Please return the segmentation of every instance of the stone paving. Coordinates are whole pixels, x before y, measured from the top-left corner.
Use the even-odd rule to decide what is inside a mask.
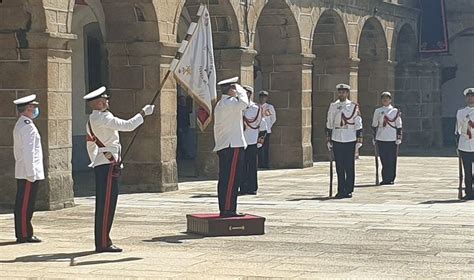
[[[374,187],[374,166],[372,157],[362,157],[357,163],[357,187],[352,200],[328,200],[328,163],[316,163],[313,168],[301,170],[273,170],[260,172],[260,190],[258,196],[240,198],[239,210],[267,217],[266,234],[262,236],[205,238],[186,234],[186,213],[211,212],[216,210],[215,181],[180,182],[180,191],[161,194],[128,194],[120,196],[112,237],[116,244],[124,248],[124,254],[93,254],[93,227],[94,197],[86,196],[76,198],[77,207],[53,212],[37,212],[34,217],[35,233],[46,241],[40,244],[25,244],[17,245],[13,243],[13,215],[4,210],[0,216],[0,270],[2,279],[17,278],[92,278],[109,279],[130,278],[177,279],[258,279],[281,278],[332,279],[399,279],[454,278],[474,279],[474,202],[457,202],[457,159],[453,157],[400,157],[397,185]]]

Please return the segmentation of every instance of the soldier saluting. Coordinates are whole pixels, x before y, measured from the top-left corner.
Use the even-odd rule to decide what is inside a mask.
[[[94,168],[96,187],[95,237],[95,242],[96,252],[121,252],[122,249],[114,245],[110,238],[110,233],[117,204],[120,172],[121,166],[121,146],[119,136],[119,131],[129,132],[134,130],[144,122],[144,117],[153,113],[155,105],[146,105],[141,112],[137,114],[129,120],[125,120],[115,117],[109,110],[109,96],[106,92],[106,88],[102,87],[84,96],[84,97],[93,111],[89,118],[86,128],[87,132],[87,147],[91,163],[89,166]]]
[[[392,97],[390,92],[383,92],[381,95],[381,102],[383,106],[375,110],[373,117],[372,128],[375,134],[374,145],[377,145],[383,168],[382,171],[382,180],[381,185],[393,185],[396,177],[396,172],[398,148],[402,141],[402,126],[401,111],[391,105],[392,101]]]
[[[17,190],[14,214],[16,242],[21,243],[29,242],[34,243],[41,242],[41,240],[33,235],[33,227],[31,222],[35,206],[36,198],[39,185],[39,181],[44,180],[43,156],[40,135],[33,121],[40,115],[38,104],[36,100],[36,95],[33,94],[13,101],[16,106],[20,116],[14,128],[13,134],[14,142],[15,172],[15,177],[17,180]]]
[[[326,129],[327,135],[327,145],[329,150],[333,150],[336,164],[336,168],[338,179],[338,192],[335,197],[339,199],[346,198],[351,198],[354,190],[355,176],[355,150],[362,146],[362,118],[361,118],[358,104],[348,99],[350,91],[350,86],[345,84],[340,84],[336,86],[338,94],[338,100],[330,104],[328,112]]]
[[[462,199],[469,200],[474,199],[474,195],[472,190],[473,176],[472,164],[474,161],[474,140],[473,136],[474,132],[474,88],[467,88],[464,92],[466,99],[467,106],[465,108],[457,110],[456,123],[456,128],[455,132],[457,139],[457,148],[462,159],[462,163],[464,171],[465,195]]]
[[[244,216],[244,214],[236,213],[238,188],[242,179],[243,163],[243,154],[247,144],[244,136],[243,111],[249,106],[249,100],[246,92],[238,83],[238,77],[220,81],[218,84],[222,89],[222,96],[216,105],[214,112],[215,120],[214,126],[215,150],[219,158],[218,202],[219,202],[220,217],[227,217]]]

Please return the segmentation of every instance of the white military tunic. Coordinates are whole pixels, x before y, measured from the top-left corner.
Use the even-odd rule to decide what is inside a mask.
[[[214,152],[216,152],[229,147],[234,148],[247,147],[247,143],[245,140],[243,129],[243,112],[249,104],[249,100],[245,90],[237,91],[238,97],[233,97],[223,94],[216,106],[214,112],[215,119],[214,130],[215,145]]]
[[[271,133],[273,131],[271,130],[276,121],[276,112],[273,105],[272,105],[268,103],[265,103],[261,105],[262,109],[263,117],[265,121],[266,125],[266,129],[267,133]]]
[[[376,140],[381,141],[392,142],[397,140],[397,129],[402,128],[402,123],[401,114],[399,109],[395,108],[391,105],[387,106],[384,106],[376,109],[374,113],[373,118],[372,127],[377,127]]]
[[[266,131],[267,128],[265,120],[264,120],[261,107],[252,101],[250,101],[250,105],[244,112],[244,126],[245,128],[244,133],[245,139],[248,145],[253,145],[257,144],[258,139],[259,131]]]
[[[119,161],[121,150],[121,146],[119,136],[119,131],[129,132],[134,130],[144,122],[142,115],[138,114],[128,120],[124,120],[116,117],[109,111],[104,111],[94,110],[89,117],[90,124],[95,137],[103,143],[105,147],[99,148],[91,138],[91,133],[87,124],[86,128],[88,135],[87,148],[91,163],[88,167],[94,167],[106,164],[110,164],[110,161],[104,156],[104,152],[111,152],[116,162]]]
[[[342,102],[338,100],[330,104],[328,112],[327,121],[326,127],[330,130],[332,130],[332,134],[331,139],[334,141],[344,143],[353,142],[357,140],[357,131],[362,129],[362,119],[357,104],[347,99]]]
[[[457,111],[457,118],[455,134],[460,135],[458,145],[458,149],[465,152],[474,152],[474,107],[466,107]]]
[[[43,157],[40,135],[36,127],[31,119],[25,116],[21,116],[18,120],[14,128],[13,134],[14,138],[15,179],[27,179],[31,181],[42,180],[44,179]]]

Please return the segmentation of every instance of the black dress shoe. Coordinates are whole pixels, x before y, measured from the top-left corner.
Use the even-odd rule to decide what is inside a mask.
[[[220,217],[242,217],[246,215],[247,214],[241,213],[240,213],[233,211],[224,211],[220,213]]]
[[[248,192],[247,195],[257,195],[257,192],[255,191],[250,191],[252,192]]]
[[[26,243],[28,241],[25,239],[16,239],[16,243],[20,243],[18,244],[22,243]]]
[[[378,184],[380,185],[386,185],[388,183],[384,181],[383,181]]]
[[[352,193],[349,193],[345,195],[344,198],[352,198]]]
[[[42,242],[42,240],[35,236],[32,236],[28,238],[25,240],[29,243],[38,243]]]
[[[472,195],[466,195],[461,198],[463,200],[473,200],[474,198]]]
[[[103,248],[96,248],[96,252],[100,253],[105,252],[107,252],[116,253],[124,251],[120,248],[114,245],[110,245],[109,247]]]
[[[345,195],[341,193],[337,193],[335,196],[336,199],[341,199],[345,198]]]

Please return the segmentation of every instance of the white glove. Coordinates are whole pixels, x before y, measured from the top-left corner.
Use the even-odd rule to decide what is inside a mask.
[[[357,144],[356,142],[356,149],[360,149],[362,147],[362,143],[358,142]]]
[[[395,141],[396,145],[400,145],[402,142],[402,140],[400,139],[398,139]]]
[[[331,151],[333,147],[333,145],[330,141],[328,142],[327,143],[327,147],[329,151]]]
[[[145,105],[142,110],[144,112],[145,116],[147,116],[153,114],[155,106],[156,105]]]
[[[32,183],[34,183],[35,182],[34,177],[35,176],[30,176],[32,177],[27,177],[26,180]]]

